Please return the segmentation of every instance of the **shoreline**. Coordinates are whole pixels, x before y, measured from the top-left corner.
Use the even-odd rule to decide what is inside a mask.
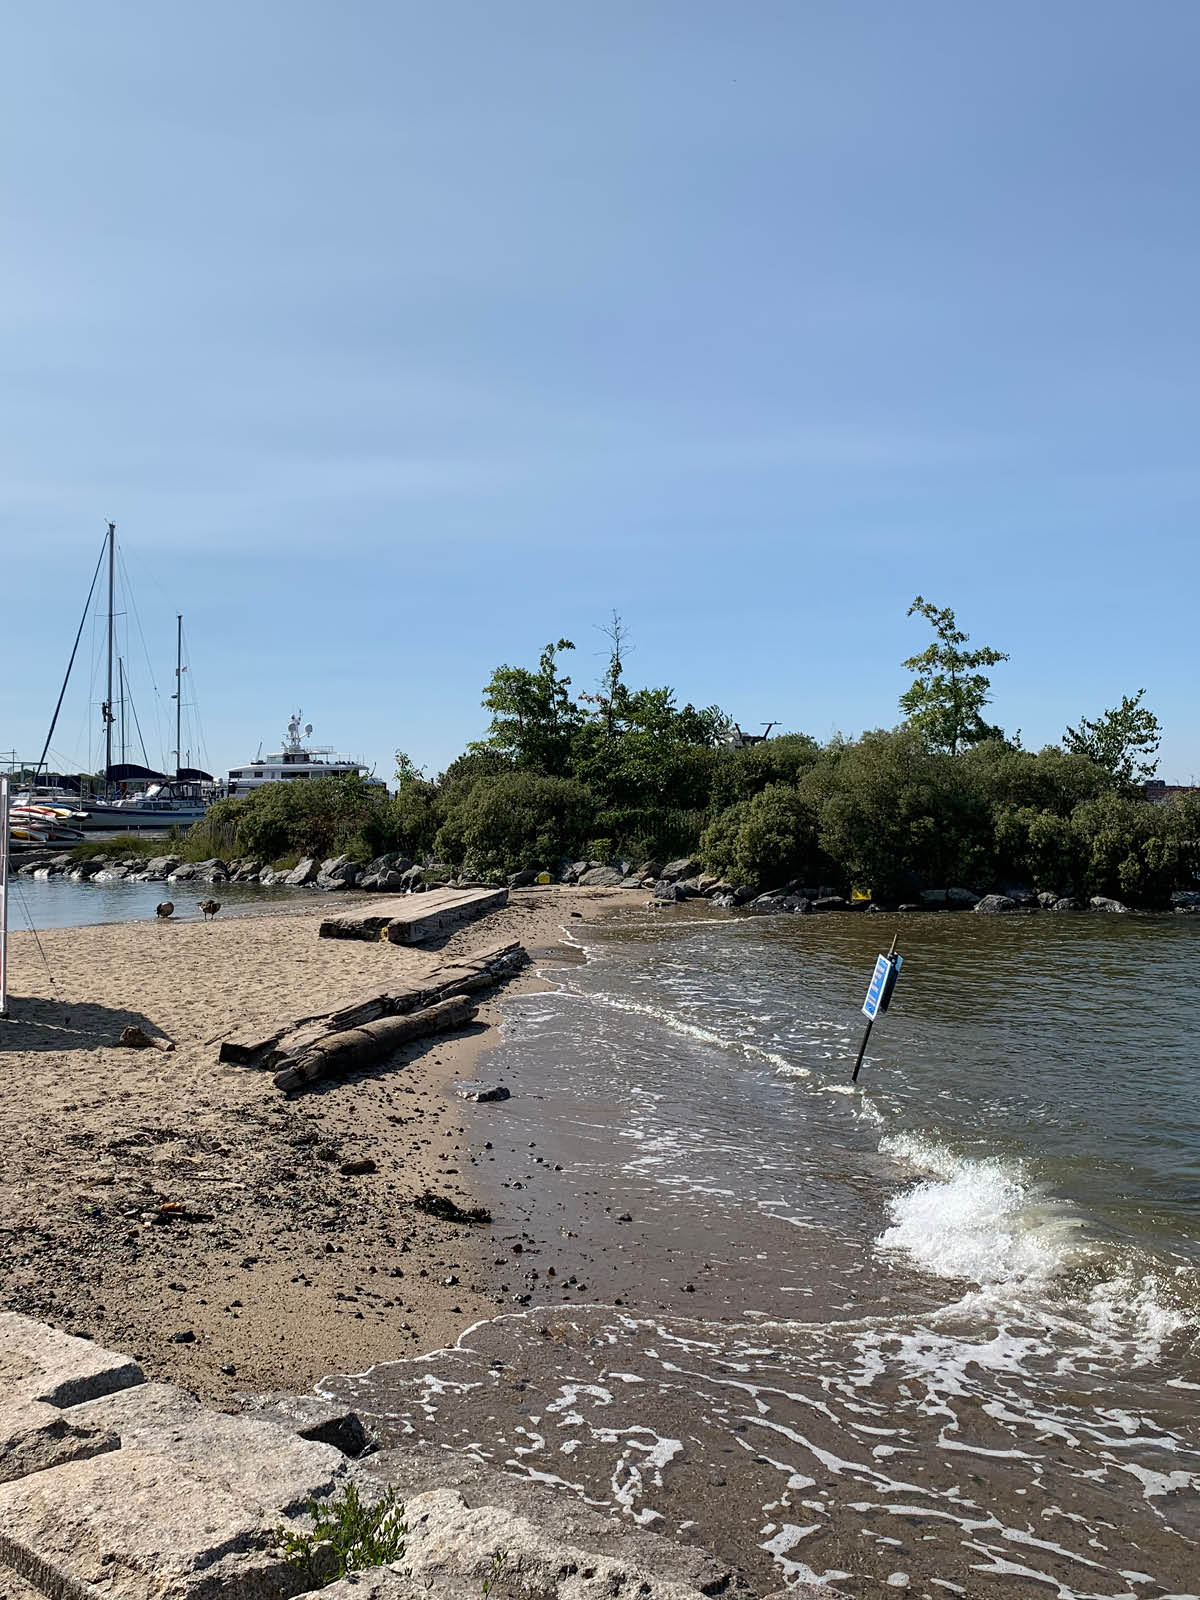
[[[242,1393],[309,1390],[321,1376],[444,1346],[499,1309],[493,1230],[443,1221],[413,1210],[411,1200],[426,1189],[475,1205],[472,1159],[487,1136],[470,1108],[449,1095],[451,1081],[472,1078],[501,1015],[500,992],[489,993],[469,1030],[413,1043],[389,1065],[284,1098],[262,1072],[216,1065],[218,1041],[227,1033],[346,1002],[379,978],[415,973],[506,936],[526,943],[532,964],[509,983],[514,994],[544,987],[534,968],[551,956],[573,911],[593,920],[645,899],[633,891],[554,887],[514,892],[509,905],[428,948],[316,940],[328,901],[205,924],[109,923],[11,936],[13,1019],[0,1025],[0,1057],[21,1089],[0,1105],[0,1305],[137,1355],[149,1376],[179,1383],[209,1402],[232,1407]],[[130,1022],[176,1041],[173,1054],[117,1048],[117,1037]],[[164,1201],[184,1206],[192,1220],[161,1221],[156,1210]],[[339,1168],[356,1160],[372,1160],[375,1170],[350,1175]]]

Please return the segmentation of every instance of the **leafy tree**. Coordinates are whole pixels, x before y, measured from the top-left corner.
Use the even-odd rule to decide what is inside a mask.
[[[483,705],[493,713],[487,739],[472,747],[472,752],[491,751],[508,755],[516,764],[558,776],[568,771],[572,737],[584,721],[580,709],[569,693],[571,678],[561,675],[556,664],[557,654],[575,647],[569,640],[561,639],[544,647],[537,672],[504,664],[495,670],[484,692]]]
[[[820,754],[820,748],[814,739],[805,734],[785,734],[756,744],[717,752],[713,767],[710,800],[711,809],[716,814],[740,801],[747,799],[774,783],[793,784],[814,765]]]
[[[902,662],[904,669],[914,674],[914,683],[898,702],[911,724],[922,732],[933,747],[956,755],[960,748],[997,735],[999,731],[985,723],[980,713],[989,701],[990,680],[980,669],[1009,659],[1006,653],[987,647],[966,651],[969,636],[957,627],[954,612],[948,608],[938,609],[918,594],[906,615],[919,614],[931,623],[936,639],[925,651]]]
[[[1068,727],[1062,742],[1069,752],[1084,756],[1111,774],[1121,784],[1131,784],[1152,778],[1159,762],[1154,758],[1161,741],[1161,727],[1155,714],[1142,704],[1146,690],[1142,687],[1135,696],[1123,696],[1120,706],[1106,710],[1098,720],[1082,719],[1077,728]]]
[[[1185,877],[1184,867],[1192,846],[1184,831],[1191,819],[1186,808],[1160,806],[1112,793],[1077,808],[1071,820],[1083,862],[1083,887],[1086,894],[1111,896],[1151,906],[1165,904],[1173,887]]]
[[[906,725],[896,730],[867,733],[857,742],[835,741],[800,783],[800,791],[819,814],[818,842],[846,877],[884,899],[899,898],[918,883],[936,887],[972,884],[990,876],[993,844],[991,809],[965,778],[961,764],[949,755],[933,749],[919,731]]]
[[[776,783],[725,811],[706,829],[701,842],[701,858],[707,867],[734,882],[757,888],[777,887],[795,878],[820,873],[815,813],[794,787]]]
[[[492,877],[527,868],[550,868],[561,859],[573,855],[591,834],[596,808],[592,794],[579,782],[525,771],[516,771],[474,784],[447,816],[434,841],[435,854],[478,875]]]
[[[396,770],[395,774],[398,790],[402,789],[410,782],[416,780],[423,780],[425,776],[424,769],[418,767],[411,757],[403,750],[398,749],[395,753]]]

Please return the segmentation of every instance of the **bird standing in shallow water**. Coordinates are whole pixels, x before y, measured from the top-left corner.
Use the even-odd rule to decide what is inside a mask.
[[[207,899],[197,903],[199,909],[202,911],[205,922],[211,917],[215,917],[221,908],[221,904],[213,899]]]
[[[174,904],[169,901],[165,901],[156,905],[156,916],[161,919],[168,919],[173,915],[174,909]]]

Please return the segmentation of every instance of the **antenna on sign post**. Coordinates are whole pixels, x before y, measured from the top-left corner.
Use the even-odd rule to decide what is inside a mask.
[[[853,1071],[852,1082],[857,1082],[861,1066],[876,1017],[882,1012],[887,1010],[902,964],[902,957],[895,953],[898,935],[893,938],[888,954],[878,956],[862,1009],[863,1013],[868,1019]]]

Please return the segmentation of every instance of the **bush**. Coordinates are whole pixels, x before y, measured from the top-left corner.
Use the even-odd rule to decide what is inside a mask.
[[[363,861],[392,847],[389,820],[391,804],[386,788],[365,784],[355,775],[263,784],[245,795],[217,802],[187,836],[203,829],[209,837],[219,832],[230,840],[227,849],[270,863],[290,853],[325,857],[345,852]]]
[[[407,1526],[403,1519],[403,1506],[390,1486],[375,1505],[368,1507],[363,1503],[354,1484],[349,1484],[341,1495],[326,1502],[310,1501],[307,1509],[314,1522],[311,1532],[298,1532],[282,1525],[274,1531],[277,1548],[300,1573],[306,1589],[322,1588],[354,1572],[364,1571],[401,1559],[406,1547]]]
[[[868,733],[855,743],[835,741],[801,782],[800,791],[818,813],[820,846],[850,880],[884,899],[901,898],[916,882],[939,886],[990,882],[994,872],[994,828],[989,803],[966,780],[962,757],[932,750],[919,731],[905,728]]]
[[[1105,895],[1153,907],[1167,904],[1172,888],[1184,879],[1192,841],[1186,838],[1187,809],[1152,804],[1111,794],[1077,807],[1070,821],[1082,863],[1082,889],[1089,895]]]
[[[794,787],[776,783],[722,813],[705,831],[701,844],[701,858],[707,868],[736,883],[762,889],[779,886],[797,877],[821,876],[815,813]]]
[[[714,761],[710,791],[710,807],[714,815],[760,792],[769,785],[780,783],[795,785],[803,774],[812,768],[820,756],[820,749],[815,740],[804,734],[786,734],[759,744],[721,751]]]
[[[548,777],[525,771],[514,771],[492,779],[479,779],[448,814],[434,841],[435,854],[479,877],[495,877],[528,868],[546,868],[563,857],[574,856],[592,834],[596,808],[588,789],[574,780]]]

